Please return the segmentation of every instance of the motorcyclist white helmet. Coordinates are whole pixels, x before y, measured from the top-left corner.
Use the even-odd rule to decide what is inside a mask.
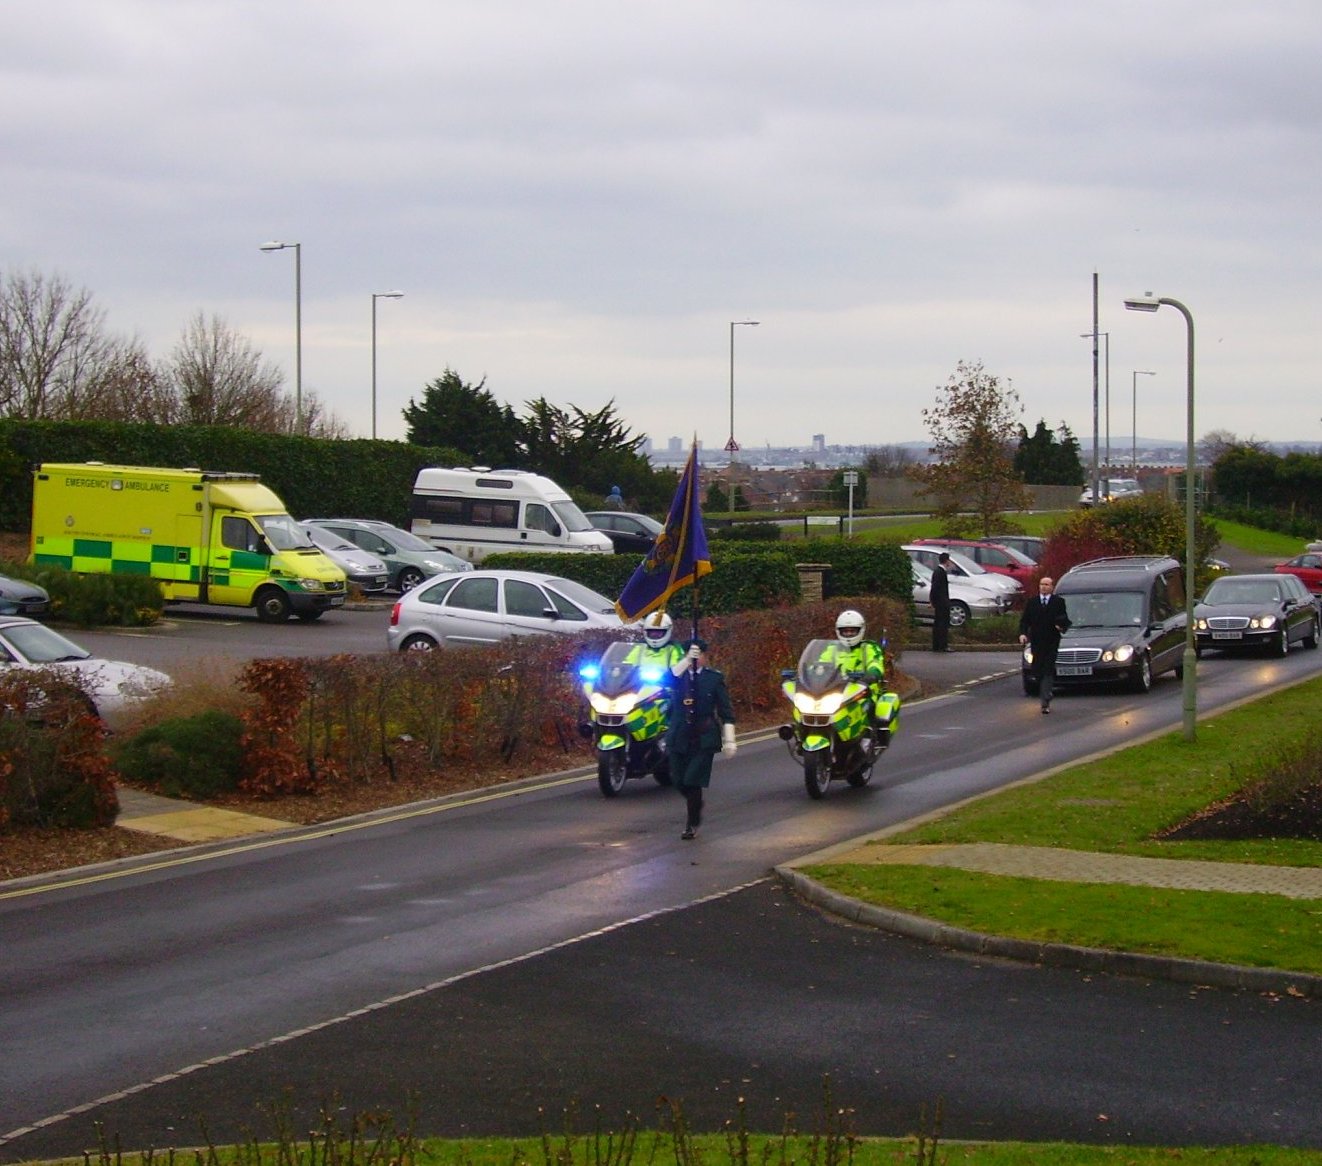
[[[847,647],[854,647],[861,643],[865,635],[866,627],[864,617],[857,610],[849,609],[841,612],[836,621],[836,630],[839,641]]]
[[[666,612],[660,611],[649,615],[644,623],[644,637],[648,646],[653,649],[661,649],[671,642],[672,634],[672,619]]]

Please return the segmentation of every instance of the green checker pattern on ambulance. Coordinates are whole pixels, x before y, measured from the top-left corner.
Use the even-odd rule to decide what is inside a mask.
[[[110,540],[54,539],[47,537],[34,557],[37,563],[61,566],[73,572],[152,575],[178,578],[158,568],[188,566],[186,580],[197,581],[200,577],[200,569],[195,560],[195,551],[191,548],[154,544],[148,545],[133,543],[116,545]]]

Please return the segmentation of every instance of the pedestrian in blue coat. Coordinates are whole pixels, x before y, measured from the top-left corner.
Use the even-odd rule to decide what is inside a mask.
[[[701,823],[704,800],[703,792],[710,784],[713,757],[717,751],[731,759],[736,752],[733,706],[722,673],[707,665],[707,641],[695,637],[688,642],[687,653],[691,665],[675,680],[675,694],[667,737],[667,745],[672,783],[685,797],[687,810],[683,839],[693,839]]]

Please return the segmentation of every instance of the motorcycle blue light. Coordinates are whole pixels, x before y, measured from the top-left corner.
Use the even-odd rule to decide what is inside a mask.
[[[639,673],[641,679],[645,682],[650,684],[654,684],[660,681],[663,677],[663,673],[660,669],[654,668],[642,668]]]
[[[596,680],[600,674],[600,668],[598,664],[591,663],[580,666],[579,671],[580,678],[586,680]]]

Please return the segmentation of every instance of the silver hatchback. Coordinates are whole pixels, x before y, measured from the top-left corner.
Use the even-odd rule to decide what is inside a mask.
[[[593,629],[621,629],[623,625],[611,600],[576,581],[542,573],[508,570],[479,570],[449,575],[414,588],[394,604],[387,633],[387,647],[401,651],[428,651],[442,646],[496,643],[516,636],[572,633]]]

